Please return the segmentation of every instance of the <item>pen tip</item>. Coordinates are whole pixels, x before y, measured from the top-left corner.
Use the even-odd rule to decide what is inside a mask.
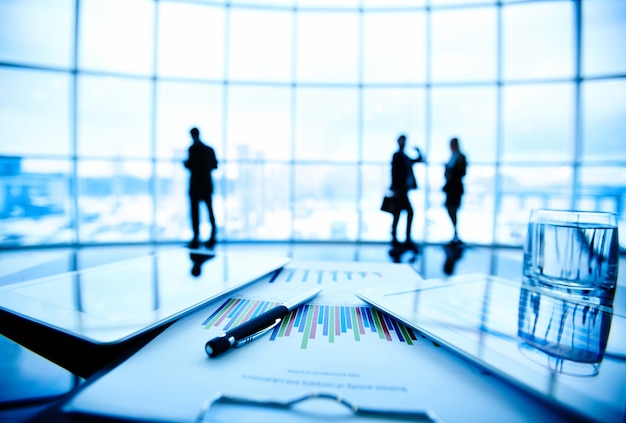
[[[229,349],[231,345],[227,338],[223,336],[218,337],[213,339],[207,342],[205,346],[205,350],[208,356],[212,358],[224,352]]]

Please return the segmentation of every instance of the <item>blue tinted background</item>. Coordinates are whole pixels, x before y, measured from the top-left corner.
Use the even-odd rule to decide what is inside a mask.
[[[626,57],[622,50],[626,32],[626,3],[621,0],[488,1],[454,0],[235,1],[131,0],[0,0],[0,246],[185,241],[191,237],[186,196],[187,173],[181,164],[189,144],[188,128],[199,126],[203,139],[215,148],[221,165],[214,175],[216,181],[215,208],[222,240],[261,240],[388,241],[391,217],[378,209],[389,182],[389,164],[399,133],[407,134],[409,148],[420,146],[428,161],[415,167],[420,189],[411,194],[415,209],[414,238],[426,242],[444,242],[453,235],[443,204],[443,165],[449,158],[448,140],[456,135],[470,162],[459,220],[460,237],[470,243],[514,245],[522,244],[530,209],[540,207],[616,211],[623,226],[626,185]]]

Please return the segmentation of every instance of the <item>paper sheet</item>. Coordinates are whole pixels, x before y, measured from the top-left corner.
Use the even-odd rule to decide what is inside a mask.
[[[419,278],[408,265],[372,263],[291,262],[278,276],[270,276],[250,287],[200,310],[177,322],[124,363],[84,389],[67,405],[67,410],[131,418],[170,421],[193,421],[206,401],[219,392],[284,400],[304,393],[325,392],[340,395],[357,405],[378,409],[403,410],[430,410],[447,421],[466,421],[469,415],[482,416],[486,410],[509,421],[530,421],[547,417],[543,408],[532,409],[535,401],[525,396],[509,397],[502,387],[480,374],[477,369],[361,301],[353,293],[355,289]],[[264,337],[210,360],[204,352],[205,341],[272,305],[284,301],[316,286],[323,288],[323,292],[306,306],[302,307],[281,325]],[[230,408],[227,421],[259,421],[259,416],[242,407]],[[340,421],[353,418],[349,414]],[[316,411],[324,412],[324,405]]]

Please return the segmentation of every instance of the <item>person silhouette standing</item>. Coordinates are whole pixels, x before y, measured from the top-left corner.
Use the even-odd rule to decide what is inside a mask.
[[[457,230],[457,213],[461,203],[461,199],[464,192],[463,178],[466,174],[467,162],[466,156],[460,150],[458,138],[451,138],[450,143],[451,156],[445,167],[445,184],[442,189],[446,194],[445,206],[453,226],[454,232],[452,243],[461,243]]]
[[[406,140],[406,135],[400,135],[397,140],[398,146],[398,150],[393,154],[391,166],[391,183],[390,190],[394,193],[395,207],[393,214],[392,233],[392,246],[398,246],[400,244],[397,238],[397,228],[401,213],[404,209],[407,213],[406,236],[405,245],[413,245],[411,238],[411,231],[414,212],[408,197],[408,192],[413,189],[417,189],[417,184],[413,169],[413,164],[425,161],[418,147],[414,147],[418,156],[414,159],[407,156],[404,151]]]
[[[203,143],[200,139],[200,131],[195,127],[190,130],[190,134],[192,139],[192,144],[188,149],[188,158],[184,162],[184,166],[190,171],[189,190],[190,208],[193,234],[193,238],[189,244],[190,248],[199,248],[200,227],[199,216],[199,205],[202,201],[206,203],[208,210],[208,215],[211,226],[211,235],[205,246],[212,249],[216,242],[216,231],[217,231],[212,202],[213,184],[211,172],[218,167],[217,159],[213,148]]]

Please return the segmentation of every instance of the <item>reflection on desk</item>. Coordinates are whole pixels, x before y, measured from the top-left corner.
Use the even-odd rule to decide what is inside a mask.
[[[622,422],[626,416],[626,342],[626,316],[615,313],[611,304],[595,304],[578,297],[559,295],[541,288],[484,274],[473,274],[444,279],[427,280],[419,284],[404,283],[378,289],[366,289],[358,292],[359,296],[431,338],[491,372],[523,388],[556,407],[561,407],[586,418],[606,422]]]
[[[357,287],[384,286],[398,280],[417,281],[419,276],[407,265],[371,263],[292,261],[280,274],[240,291],[230,299],[208,306],[177,322],[127,361],[82,390],[67,404],[66,411],[136,419],[193,420],[203,409],[205,403],[219,393],[249,398],[262,397],[279,403],[316,392],[341,397],[369,409],[428,414],[448,422],[467,421],[469,415],[477,420],[508,421],[567,421],[567,416],[483,373],[473,366],[362,302],[353,293]],[[226,326],[245,320],[265,306],[284,301],[298,291],[305,291],[311,286],[323,287],[323,292],[306,306],[302,307],[271,334],[237,350],[212,359],[206,358],[203,347],[206,340],[221,333]],[[259,417],[248,406],[229,407],[227,421],[258,421]],[[283,410],[283,419],[292,422],[307,416]],[[333,404],[318,403],[317,413],[327,413]],[[359,420],[358,416],[344,416],[345,421]]]
[[[39,412],[41,408],[29,406],[29,399],[44,400],[47,394],[56,395],[66,387],[71,387],[73,379],[80,381],[68,372],[5,339],[0,337],[0,355],[10,361],[4,361],[0,378],[3,382],[0,399],[7,400],[0,405],[0,421],[21,422]],[[155,248],[150,246],[133,246],[129,247],[98,247],[75,249],[48,249],[32,251],[3,252],[0,256],[0,285],[41,277],[143,255]],[[342,260],[365,260],[376,263],[389,263],[387,244],[350,244],[318,245],[291,243],[262,245],[256,244],[240,244],[218,245],[218,249],[248,252],[261,251],[307,259]],[[521,251],[513,249],[493,249],[465,245],[463,260],[457,261],[454,274],[463,274],[481,272],[489,272],[511,279],[517,276],[521,269]],[[444,375],[448,371],[458,374],[462,378],[467,374],[467,378],[460,383],[459,389],[466,389],[469,405],[464,411],[466,420],[484,421],[486,412],[477,404],[472,403],[472,392],[479,388],[471,384],[472,376],[480,372],[455,358],[451,360],[451,367],[441,369]],[[442,264],[446,259],[441,245],[425,246],[417,262],[411,265],[425,278],[438,278],[446,275],[442,272]],[[537,406],[537,402],[521,393],[520,410],[517,421],[531,421],[539,415],[532,409]],[[491,397],[496,405],[491,415],[496,415],[500,398],[509,387],[496,381],[491,391],[488,386],[484,393]],[[625,289],[618,290],[614,305],[616,310],[624,310],[626,303]],[[554,421],[562,421],[566,418],[554,411]],[[10,396],[10,392],[23,394],[22,400]],[[44,413],[39,421],[44,422],[52,421]],[[435,391],[441,391],[441,385],[436,382],[432,386]],[[624,286],[625,271],[620,276],[620,285]],[[530,411],[526,417],[522,416],[524,406]],[[443,408],[447,401],[444,394],[442,398]],[[462,403],[452,408],[463,409]],[[56,422],[60,418],[58,414],[53,414]],[[448,357],[449,353],[443,350],[443,356]],[[622,269],[626,264],[622,256]],[[13,349],[19,349],[20,353],[16,353]],[[438,353],[442,348],[435,348]]]

